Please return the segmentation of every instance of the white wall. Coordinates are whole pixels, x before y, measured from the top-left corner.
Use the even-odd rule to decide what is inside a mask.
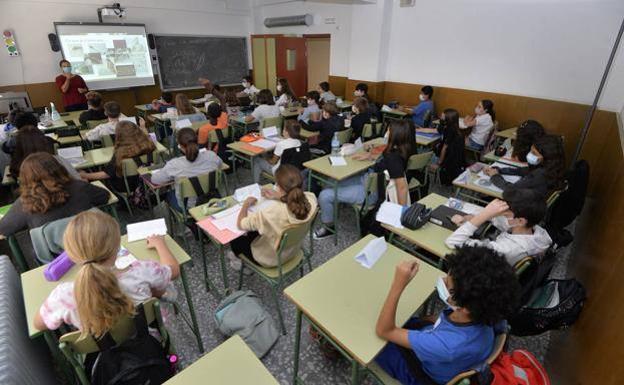
[[[51,82],[58,73],[58,61],[62,58],[61,53],[52,52],[46,34],[54,32],[53,22],[88,21],[97,22],[97,8],[108,2],[93,0],[68,0],[64,1],[42,0],[0,0],[0,28],[14,30],[21,57],[11,57],[0,51],[0,86],[28,83]],[[249,0],[214,1],[210,0],[134,0],[130,2],[120,2],[127,10],[126,23],[146,23],[147,33],[249,36],[251,28],[251,4]]]

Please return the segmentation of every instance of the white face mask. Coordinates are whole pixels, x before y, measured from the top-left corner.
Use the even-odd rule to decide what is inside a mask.
[[[531,152],[529,152],[526,157],[527,161],[528,164],[531,165],[535,166],[539,164],[540,164],[540,160],[538,156],[537,156]]]
[[[314,105],[315,103],[316,102],[312,99],[308,99],[307,102],[308,105]]]
[[[421,94],[420,93],[419,98],[421,101],[425,101],[426,98],[425,95]]]
[[[248,88],[249,87],[249,83],[246,82],[242,82],[242,85],[244,88]]]
[[[354,96],[359,97],[360,97],[364,94],[362,93],[364,92],[358,90],[354,91]]]
[[[282,86],[281,85],[277,85],[277,91],[281,91],[280,92],[282,91]]]
[[[440,275],[436,283],[436,287],[438,294],[439,298],[448,306],[452,308],[452,309],[457,311],[458,307],[451,305],[448,301],[450,297],[450,293],[442,277]]]

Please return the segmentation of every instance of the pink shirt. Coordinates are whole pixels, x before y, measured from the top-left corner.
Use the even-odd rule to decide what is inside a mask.
[[[136,260],[124,271],[115,271],[121,290],[137,305],[152,297],[152,290],[159,291],[165,291],[171,280],[171,268],[154,261]],[[80,329],[80,323],[74,291],[74,282],[60,283],[50,294],[40,309],[41,318],[49,330],[54,330],[58,328],[64,323]]]

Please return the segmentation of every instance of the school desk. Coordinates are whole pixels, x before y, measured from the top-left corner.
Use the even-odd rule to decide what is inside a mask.
[[[363,368],[370,364],[387,343],[375,334],[377,319],[391,285],[397,264],[401,261],[412,261],[415,257],[390,244],[387,245],[387,250],[369,270],[353,259],[374,236],[368,235],[283,290],[284,294],[297,308],[294,357],[294,377],[293,384],[303,383],[298,377],[299,357],[302,323],[304,317],[348,359],[351,365],[351,384],[357,384]],[[398,304],[396,320],[397,324],[402,325],[422,306],[435,289],[435,281],[444,273],[431,265],[420,262],[418,273],[405,289]]]
[[[86,137],[86,133],[90,130],[79,130],[80,134],[71,136],[59,137],[57,133],[52,134],[50,137],[54,140],[58,142],[61,146],[67,146],[73,144],[78,144],[84,142],[82,141],[87,141]]]
[[[334,234],[335,244],[337,244],[338,238],[338,229],[336,225],[338,217],[338,207],[339,203],[337,198],[338,194],[339,183],[343,180],[363,172],[373,165],[375,161],[363,161],[355,160],[350,156],[343,157],[348,165],[344,166],[332,166],[329,160],[329,154],[306,162],[302,165],[311,171],[308,174],[308,191],[310,191],[313,179],[317,181],[323,185],[332,188],[334,192],[334,208],[333,217],[334,229],[326,228]],[[365,145],[374,144],[380,144],[383,138],[377,138],[364,143]]]
[[[337,103],[337,107],[342,111],[346,111],[351,110],[353,102],[348,100],[343,100],[342,103]]]
[[[38,126],[42,132],[46,133],[55,131],[59,129],[67,128],[68,126],[66,122],[61,118],[60,120],[52,121],[52,123],[50,126],[46,126],[38,125]]]
[[[136,115],[146,120],[147,122],[147,116],[157,111],[153,110],[151,104],[138,104],[140,105],[135,105],[134,107],[136,111]]]
[[[163,385],[203,385],[208,383],[217,384],[231,384],[280,385],[239,335],[234,335],[213,350],[202,357],[170,379]]]
[[[257,146],[253,146],[253,142],[246,143],[246,142],[237,141],[235,142],[227,144],[227,148],[231,150],[234,158],[250,164],[250,169],[253,173],[254,162],[256,157],[273,152],[274,148],[268,149],[262,148]],[[233,172],[238,179],[238,174],[236,174],[236,160],[231,164],[233,164]]]
[[[232,130],[231,134],[233,138],[237,138],[247,133],[251,129],[258,126],[258,121],[254,119],[250,122],[246,122],[246,117],[252,113],[250,112],[241,112],[232,110],[232,112],[228,114],[228,118],[229,124]]]
[[[86,111],[87,110],[80,110],[78,111],[74,111],[63,113],[63,115],[61,115],[61,119],[65,121],[68,125],[73,125],[80,128],[81,124],[79,118],[82,113]]]
[[[511,167],[527,167],[528,165],[527,163],[513,160],[507,157],[500,157],[495,155],[495,150],[488,152],[483,158],[485,161],[493,163],[497,162],[506,164],[510,166]]]
[[[382,122],[385,123],[386,121],[397,120],[402,120],[407,115],[409,115],[407,113],[399,109],[392,109],[388,111],[382,109],[381,111],[382,117]]]
[[[453,179],[453,184],[456,188],[456,197],[460,197],[480,203],[487,204],[487,200],[481,198],[476,194],[480,194],[495,198],[502,199],[502,192],[493,185],[487,186],[477,184],[478,179],[479,181],[478,173],[474,173],[467,169],[454,180]]]
[[[420,146],[426,147],[430,147],[441,139],[441,135],[425,135],[417,133],[416,136],[416,144]]]
[[[30,338],[38,336],[41,332],[36,329],[33,324],[34,318],[45,300],[56,286],[61,283],[73,281],[79,269],[76,265],[57,282],[50,282],[45,279],[43,272],[46,266],[45,265],[21,274],[22,287],[28,330]],[[192,330],[197,339],[199,349],[202,353],[204,350],[192,300],[188,280],[185,271],[185,264],[191,261],[191,257],[168,235],[165,235],[165,242],[180,265],[180,274],[190,312],[192,324]],[[121,245],[126,248],[139,260],[150,260],[159,261],[158,255],[155,249],[148,249],[146,240],[131,242],[127,242],[127,235],[121,236]]]
[[[498,138],[502,138],[503,140],[511,138],[511,139],[515,139],[518,127],[514,127],[500,131],[495,132],[495,136]]]
[[[97,149],[85,151],[83,155],[85,162],[75,165],[73,167],[79,170],[99,167],[108,164],[111,160],[113,156],[114,152],[114,147],[103,147]],[[168,154],[168,149],[159,142],[155,142],[157,152],[161,153]]]

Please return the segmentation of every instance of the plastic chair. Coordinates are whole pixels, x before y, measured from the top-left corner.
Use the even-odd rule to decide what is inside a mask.
[[[83,360],[83,356],[90,353],[98,352],[99,348],[92,336],[88,335],[81,338],[81,331],[74,331],[76,332],[67,333],[60,337],[59,342],[59,348],[72,366],[81,385],[90,385],[90,374],[86,373]],[[163,347],[169,345],[170,352],[174,351],[166,328],[165,328],[160,309],[160,303],[156,298],[151,298],[143,303],[147,324],[150,325],[156,320],[159,332],[162,338]],[[110,332],[111,336],[119,344],[131,338],[135,331],[133,318],[127,317],[117,322]]]
[[[522,276],[523,273],[528,270],[531,265],[535,262],[535,260],[533,256],[527,256],[516,262],[516,263],[513,267],[515,273],[518,277]]]
[[[410,193],[418,188],[418,195],[419,201],[421,198],[421,188],[427,185],[428,179],[429,174],[427,169],[432,157],[434,153],[432,151],[413,155],[408,159],[407,171],[417,172],[418,170],[424,174],[424,179],[422,183],[415,177],[410,178],[408,184],[408,188]]]
[[[309,270],[312,271],[311,260],[313,254],[312,243],[312,230],[311,226],[315,219],[319,209],[311,216],[310,220],[302,224],[290,226],[283,231],[277,252],[278,262],[278,266],[270,268],[261,266],[253,262],[243,255],[239,255],[244,266],[248,268],[267,282],[271,286],[273,298],[277,307],[279,320],[282,332],[285,336],[286,331],[280,304],[279,294],[281,293],[284,281],[294,274],[298,269],[302,278],[304,274],[303,265],[305,259],[308,265]],[[282,260],[282,254],[288,249],[296,249],[292,258],[284,263]],[[307,253],[303,247],[303,242],[307,232],[310,240],[310,251]],[[238,289],[241,290],[244,276],[242,267],[239,274],[239,282]]]
[[[348,128],[348,129],[337,131],[337,136],[340,143],[340,145],[342,145],[349,142],[350,141],[353,130],[352,128]]]
[[[140,159],[140,162],[135,162],[134,158],[124,159],[122,162],[122,169],[125,191],[119,191],[113,190],[113,192],[123,200],[130,214],[133,215],[133,213],[130,205],[128,199],[131,193],[128,178],[139,175],[138,171],[139,167],[146,167],[163,161],[160,153],[156,150],[151,153],[151,162],[148,154],[141,155],[138,159]]]
[[[102,147],[113,147],[114,145],[114,135],[103,135],[100,140],[101,142]]]
[[[376,122],[378,123],[370,123],[364,124],[362,131],[362,140],[369,140],[373,138],[381,136],[382,126],[384,125],[380,122]]]
[[[86,121],[86,128],[89,130],[91,130],[98,126],[98,125],[103,124],[108,122],[108,119],[103,119],[105,120],[90,120]]]
[[[281,115],[276,117],[266,118],[260,122],[259,129],[260,127],[260,129],[274,126],[277,127],[279,132],[281,133],[283,123],[283,119]]]
[[[374,208],[376,202],[368,202],[371,195],[377,192],[377,173],[369,173],[367,179],[365,187],[365,197],[364,201],[360,204],[352,204],[351,206],[355,212],[357,232],[358,234],[362,235],[360,225],[361,218],[368,213],[368,211]]]

